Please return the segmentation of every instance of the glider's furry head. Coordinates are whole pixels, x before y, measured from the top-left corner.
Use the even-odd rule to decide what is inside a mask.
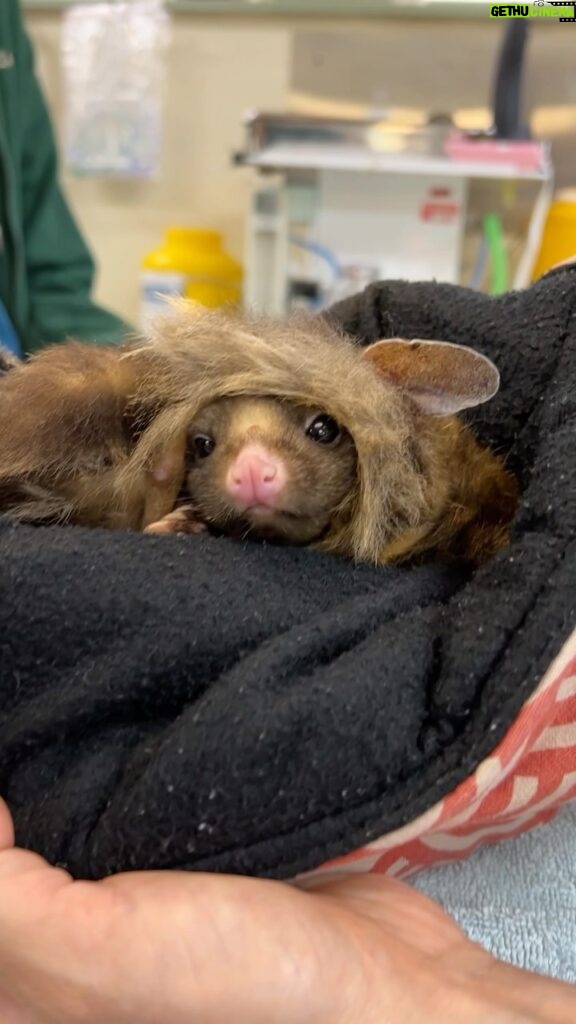
[[[440,485],[431,434],[439,424],[422,410],[422,397],[441,414],[484,400],[497,389],[497,372],[486,359],[456,346],[440,345],[440,349],[463,353],[463,361],[476,359],[483,382],[471,384],[464,399],[461,394],[464,371],[455,374],[460,401],[435,402],[441,389],[437,367],[406,387],[405,372],[396,372],[410,346],[403,342],[383,342],[366,350],[354,344],[316,315],[277,319],[203,310],[192,303],[176,302],[170,314],[158,320],[145,346],[135,346],[128,359],[146,353],[152,368],[142,391],[165,391],[166,405],[142,440],[140,456],[148,459],[158,439],[180,431],[195,411],[219,398],[244,395],[272,397],[325,411],[351,434],[357,453],[356,483],[346,502],[337,510],[332,527],[320,547],[348,553],[359,560],[377,560],[385,544],[428,518]],[[416,367],[415,343],[409,364]],[[450,360],[452,352],[440,353]]]

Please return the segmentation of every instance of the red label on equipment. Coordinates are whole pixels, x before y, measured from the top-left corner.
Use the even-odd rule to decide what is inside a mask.
[[[432,221],[445,224],[453,222],[457,216],[459,211],[459,205],[455,203],[437,202],[428,201],[423,204],[420,211],[420,218],[424,221]]]

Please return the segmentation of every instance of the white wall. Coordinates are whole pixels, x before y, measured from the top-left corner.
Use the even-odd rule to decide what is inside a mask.
[[[503,26],[487,17],[486,23],[366,20],[201,17],[175,16],[168,77],[164,172],[159,182],[134,184],[64,178],[65,189],[99,262],[98,297],[132,321],[138,313],[138,262],[147,251],[159,243],[164,228],[173,222],[222,229],[230,252],[242,259],[244,219],[252,174],[232,165],[231,154],[242,142],[241,116],[250,108],[281,109],[289,105],[307,109],[314,103],[363,105],[375,102],[420,109],[460,109],[467,123],[487,124],[492,72]],[[576,185],[576,71],[574,26],[549,21],[534,23],[527,54],[526,89],[534,130],[554,143],[559,185]],[[36,48],[39,70],[58,131],[61,126],[60,58],[60,15],[30,10],[26,19]]]
[[[186,17],[177,19],[169,61],[165,138],[165,159],[162,177],[156,182],[111,182],[63,177],[67,195],[99,263],[97,297],[132,321],[138,309],[138,268],[141,257],[160,242],[163,229],[172,223],[215,227],[223,231],[228,248],[235,256],[243,256],[243,222],[251,176],[249,171],[232,166],[231,154],[242,142],[241,118],[245,110],[263,104],[272,108],[283,107],[289,86],[291,34],[286,28],[269,22],[227,23],[225,31],[214,21]],[[59,16],[47,13],[30,13],[26,19],[37,52],[38,68],[58,132],[61,127]]]

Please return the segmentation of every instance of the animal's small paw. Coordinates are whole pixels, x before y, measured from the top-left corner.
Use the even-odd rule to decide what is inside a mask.
[[[148,525],[143,532],[149,534],[199,534],[207,532],[207,525],[196,518],[193,508],[189,506],[182,506],[168,514],[156,522]]]

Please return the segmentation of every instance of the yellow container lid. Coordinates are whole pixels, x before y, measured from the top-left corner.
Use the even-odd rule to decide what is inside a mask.
[[[243,278],[242,266],[224,250],[222,235],[216,230],[194,227],[171,226],[165,232],[162,244],[144,256],[141,266],[145,270],[181,273],[186,276],[237,282]]]
[[[170,227],[165,231],[164,242],[165,246],[179,248],[202,248],[214,250],[222,246],[222,237],[220,233],[214,230],[201,228]]]

